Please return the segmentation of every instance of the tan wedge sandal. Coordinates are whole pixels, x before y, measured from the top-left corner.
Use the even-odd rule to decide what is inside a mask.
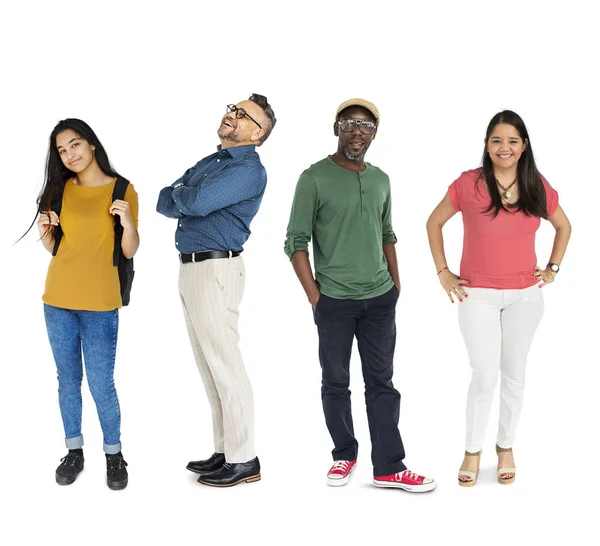
[[[510,468],[506,467],[502,467],[497,469],[498,482],[502,484],[509,484],[515,482],[516,472],[516,468],[512,467]],[[496,444],[496,454],[511,452],[512,454],[512,448],[501,448]]]
[[[471,453],[465,450],[465,456],[472,457],[477,457],[477,470],[475,471],[459,470],[458,478],[458,482],[459,486],[466,487],[471,487],[475,485],[477,480],[477,476],[479,472],[479,468],[481,455],[481,450],[476,453]]]

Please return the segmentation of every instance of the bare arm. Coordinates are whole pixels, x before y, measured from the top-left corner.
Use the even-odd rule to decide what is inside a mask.
[[[571,225],[563,209],[558,205],[554,213],[548,219],[556,231],[554,239],[552,251],[550,256],[549,263],[560,265],[565,253],[571,234]],[[547,267],[543,270],[536,266],[536,276],[538,280],[543,281],[541,287],[554,281],[556,274]]]
[[[460,278],[449,270],[445,254],[442,228],[446,223],[456,212],[447,192],[442,200],[431,214],[426,224],[430,248],[439,279],[451,302],[454,303],[454,296],[458,297],[459,301],[467,295],[461,285],[469,282]]]
[[[129,227],[124,227],[124,229],[121,243],[121,247],[123,255],[128,259],[133,257],[136,253],[138,249],[140,243],[138,230],[133,226]]]
[[[131,208],[128,202],[123,200],[115,200],[110,207],[109,212],[114,215],[119,215],[123,229],[123,234],[121,244],[122,253],[128,259],[133,257],[136,253],[139,246],[139,235],[132,216]]]
[[[320,296],[320,292],[314,278],[311,266],[309,261],[307,252],[300,250],[294,252],[291,262],[295,272],[303,288],[312,307],[315,308]]]
[[[390,242],[383,245],[383,250],[388,266],[388,270],[391,276],[394,283],[400,292],[401,287],[400,282],[398,267],[397,256],[395,250],[395,244]]]
[[[572,230],[571,225],[565,213],[559,204],[553,215],[548,218],[550,222],[556,231],[552,250],[549,262],[552,263],[560,264],[565,254]]]
[[[443,227],[446,223],[456,212],[447,193],[442,200],[430,215],[426,225],[430,248],[434,261],[436,272],[447,267],[442,230]]]

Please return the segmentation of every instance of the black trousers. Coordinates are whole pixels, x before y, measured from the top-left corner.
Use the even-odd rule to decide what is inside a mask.
[[[365,386],[365,399],[372,446],[371,456],[375,476],[392,474],[407,469],[403,462],[405,452],[398,428],[400,404],[400,393],[392,386],[393,360],[396,338],[395,309],[399,294],[395,286],[385,294],[374,298],[362,300],[343,300],[321,295],[314,312],[319,338],[319,354],[322,371],[322,402],[327,426],[335,446],[332,452],[333,460],[353,460],[357,458],[358,446],[354,433],[351,409],[350,376],[350,360],[354,336],[357,340]]]

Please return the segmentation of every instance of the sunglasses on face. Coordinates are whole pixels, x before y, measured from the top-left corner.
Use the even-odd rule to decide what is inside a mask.
[[[246,117],[255,123],[258,127],[262,129],[261,125],[248,114],[244,108],[239,108],[234,104],[227,105],[226,113],[230,113],[235,112],[236,118],[240,119]]]
[[[360,131],[366,134],[373,134],[377,126],[374,122],[370,121],[350,119],[343,119],[337,122],[341,130],[345,132],[353,132],[358,126],[360,129]]]

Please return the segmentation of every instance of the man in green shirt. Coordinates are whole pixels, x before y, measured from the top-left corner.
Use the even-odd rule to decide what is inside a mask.
[[[349,369],[353,340],[357,338],[366,389],[365,395],[372,446],[373,481],[376,486],[401,488],[410,491],[428,491],[435,488],[435,480],[410,472],[403,463],[405,452],[398,428],[400,397],[392,382],[396,332],[395,309],[400,290],[400,284],[391,218],[391,198],[389,178],[383,171],[364,161],[365,154],[376,134],[379,123],[379,113],[374,104],[362,99],[351,99],[338,106],[333,131],[339,142],[337,152],[314,164],[301,175],[296,189],[284,248],[312,306],[319,337],[319,354],[322,370],[322,400],[326,423],[335,446],[332,452],[334,463],[327,475],[328,484],[334,486],[345,485],[356,463],[358,444],[354,436],[349,387]],[[308,244],[312,237],[315,278],[308,257]]]

